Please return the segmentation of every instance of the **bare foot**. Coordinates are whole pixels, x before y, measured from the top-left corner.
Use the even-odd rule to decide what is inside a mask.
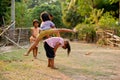
[[[28,54],[24,54],[24,56],[28,56]]]

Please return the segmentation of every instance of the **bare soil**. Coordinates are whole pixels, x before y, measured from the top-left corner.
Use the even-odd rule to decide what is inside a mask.
[[[51,69],[47,67],[47,60],[44,49],[40,45],[39,50],[40,54],[38,54],[38,59],[33,59],[32,54],[32,52],[29,57],[24,57],[24,56],[18,60],[13,60],[7,61],[1,60],[0,63],[0,80],[120,80],[120,50],[119,48],[101,47],[97,45],[78,42],[71,42],[71,46],[72,50],[70,56],[68,57],[66,53],[66,50],[64,50],[61,48],[60,47],[57,51],[57,54],[55,60],[55,64],[58,68],[57,70]],[[21,55],[21,56],[24,54],[25,50],[19,50],[14,53],[17,53]]]

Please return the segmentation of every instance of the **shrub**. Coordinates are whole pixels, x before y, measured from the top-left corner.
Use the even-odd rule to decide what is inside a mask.
[[[117,26],[115,18],[111,15],[109,14],[111,13],[107,12],[106,13],[105,12],[101,18],[100,17],[99,24],[102,29],[114,29],[115,27],[116,26]]]
[[[76,29],[77,31],[78,29],[78,39],[83,40],[85,39],[87,42],[95,42],[96,38],[95,40],[96,36],[96,27],[94,25],[84,24],[79,24],[75,27]]]

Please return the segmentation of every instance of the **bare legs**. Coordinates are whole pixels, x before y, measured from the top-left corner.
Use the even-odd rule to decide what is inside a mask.
[[[41,31],[35,42],[34,41],[33,45],[31,45],[27,52],[23,55],[28,56],[31,51],[35,48],[42,39],[44,37],[47,35],[54,34],[59,34],[56,36],[60,36],[59,32],[73,32],[73,30],[67,29],[51,29],[49,30]]]
[[[51,67],[51,59],[48,59],[48,67]]]
[[[26,56],[28,56],[31,51],[36,47],[36,44],[37,46],[40,40],[38,37],[37,39],[30,47],[27,52],[28,53],[23,54]]]
[[[33,50],[33,56],[36,60],[37,59],[38,49],[38,47],[35,47]]]
[[[52,59],[48,59],[48,67],[52,68],[53,69],[57,69],[54,65],[54,58]]]

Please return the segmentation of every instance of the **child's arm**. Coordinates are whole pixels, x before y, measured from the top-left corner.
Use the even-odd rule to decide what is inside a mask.
[[[51,26],[51,28],[57,28],[55,26]]]
[[[57,49],[60,45],[60,43],[56,43],[55,47],[54,48],[54,52],[56,56],[56,54]]]
[[[37,38],[36,37],[36,42],[35,40],[34,44],[31,45],[26,54],[27,55],[37,46],[35,45],[39,45],[38,44],[42,39],[44,37],[47,35],[54,34],[60,32],[75,32],[73,30],[67,29],[51,29],[49,30],[41,31]],[[57,48],[54,50],[56,53]]]

